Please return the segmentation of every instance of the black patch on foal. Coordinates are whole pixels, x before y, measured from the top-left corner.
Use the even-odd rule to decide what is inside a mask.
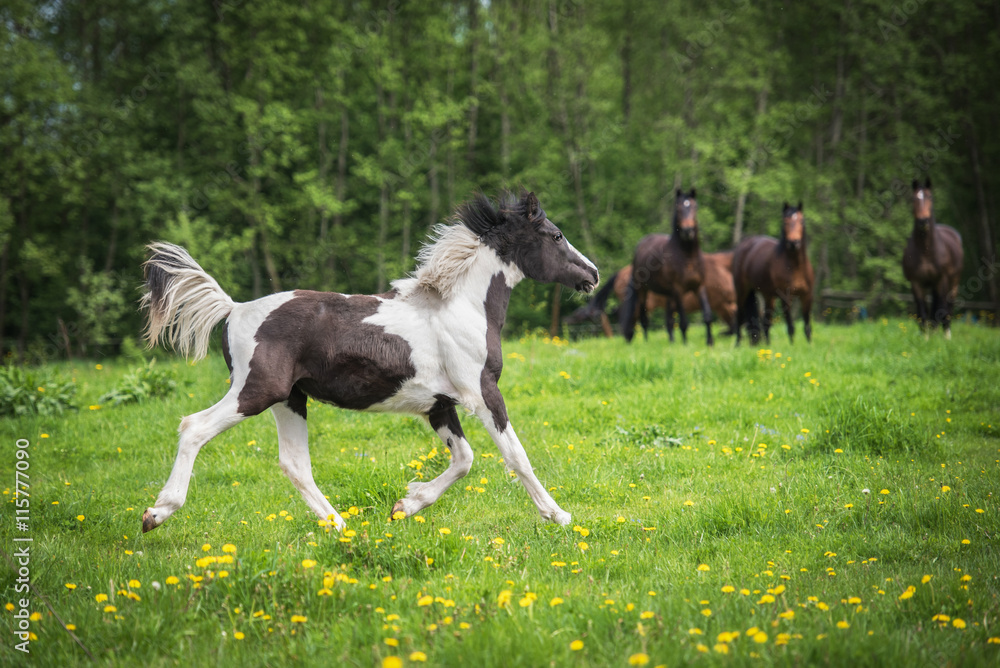
[[[252,416],[280,401],[293,399],[295,389],[318,400],[348,409],[363,410],[392,397],[405,381],[415,376],[410,347],[401,337],[387,333],[382,327],[361,322],[374,314],[382,302],[374,296],[358,295],[351,296],[310,291],[295,291],[295,297],[270,313],[255,334],[257,345],[249,365],[248,378],[239,395],[239,413]],[[382,298],[396,296],[391,292]],[[297,404],[289,403],[294,411]]]
[[[503,274],[495,274],[491,281],[484,304],[487,321],[487,332],[486,336],[487,352],[486,362],[481,373],[481,393],[487,407],[491,412],[496,429],[501,432],[505,430],[508,424],[508,417],[503,398],[497,385],[502,372],[503,358],[500,337],[511,292]]]
[[[427,417],[432,428],[436,431],[443,427],[447,428],[452,435],[460,438],[464,438],[464,434],[455,408],[457,401],[450,397],[440,394],[434,395],[435,403],[427,413]],[[449,449],[453,449],[452,438],[447,438],[446,443]]]

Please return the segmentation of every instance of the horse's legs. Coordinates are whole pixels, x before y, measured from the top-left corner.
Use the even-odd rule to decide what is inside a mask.
[[[765,296],[765,306],[762,321],[763,319],[763,331],[766,344],[770,344],[770,335],[769,335],[772,322],[775,304],[775,298],[772,294],[768,296]]]
[[[942,326],[946,340],[950,339],[950,329],[953,301],[950,297],[947,276],[942,276],[934,291],[934,320]]]
[[[644,341],[648,341],[650,323],[649,316],[649,311],[646,305],[648,301],[644,299],[639,309],[639,321],[643,329]]]
[[[700,289],[699,294],[701,304],[703,319],[706,325],[707,333],[707,346],[713,346],[714,342],[711,325],[713,320],[713,314],[708,299],[706,286],[702,285]]]
[[[686,346],[687,340],[686,334],[689,323],[686,312],[684,308],[681,295],[679,293],[676,298],[676,302],[679,319],[679,325],[682,337],[682,341]]]
[[[248,417],[238,412],[238,388],[232,387],[223,399],[211,407],[182,419],[179,429],[180,434],[177,454],[169,478],[160,492],[154,506],[146,509],[142,519],[142,531],[147,532],[159,526],[184,504],[189,485],[195,459],[203,446],[214,437]]]
[[[809,292],[800,296],[800,304],[804,327],[803,327],[805,336],[808,343],[811,343],[811,335],[812,331],[811,320],[811,307],[813,296],[811,289]]]
[[[437,501],[444,492],[457,481],[467,475],[471,468],[473,460],[473,452],[463,432],[455,407],[451,405],[437,405],[426,415],[431,426],[451,452],[452,457],[448,467],[442,474],[428,482],[413,481],[408,484],[408,495],[393,506],[390,517],[401,511],[408,517]]]
[[[927,326],[927,309],[923,287],[914,281],[911,286],[917,312],[918,322],[922,331],[926,334]]]
[[[639,307],[638,296],[638,291],[632,278],[626,287],[624,303],[620,308],[620,323],[623,335],[627,343],[631,342],[634,336],[635,330],[636,315]]]
[[[273,405],[271,410],[276,422],[279,447],[279,461],[281,469],[299,491],[307,505],[320,519],[333,522],[339,531],[345,527],[346,523],[318,488],[313,477],[308,446],[308,432],[306,419],[304,415],[306,398],[300,390],[293,388],[292,395],[287,401]]]
[[[668,295],[666,299],[665,310],[665,324],[667,331],[669,340],[672,344],[674,341],[674,302],[671,296]]]
[[[476,411],[476,415],[480,419],[499,450],[507,468],[515,473],[521,482],[543,518],[564,526],[571,522],[571,515],[561,509],[535,475],[524,449],[511,424],[507,420],[502,398],[497,390],[492,403],[498,404],[504,415],[502,428],[497,426],[494,416],[497,406],[485,406]]]
[[[742,322],[746,324],[748,336],[752,345],[756,345],[760,339],[761,329],[759,307],[756,294],[752,289],[744,299],[743,306]]]
[[[785,319],[790,343],[792,343],[794,339],[794,324],[792,312],[791,298],[783,295],[779,298],[782,307],[783,313]]]

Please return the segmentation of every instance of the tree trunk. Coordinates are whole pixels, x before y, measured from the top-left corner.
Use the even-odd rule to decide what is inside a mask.
[[[970,155],[978,201],[980,232],[983,261],[994,267],[996,259],[995,249],[990,222],[989,212],[985,194],[979,156],[979,144],[975,123],[970,119],[966,122],[970,132]],[[994,326],[1000,326],[1000,289],[998,289],[998,277],[996,271],[990,270],[988,274],[987,285],[989,289],[990,300],[993,304],[995,318],[993,322]],[[977,265],[976,272],[980,271]]]
[[[345,203],[347,168],[347,158],[350,130],[348,110],[345,103],[341,110],[341,136],[338,148],[336,192],[339,207],[333,217],[331,242],[328,246],[329,254],[327,265],[329,275],[328,282],[329,289],[335,289],[336,281],[338,244],[341,238],[341,231],[343,224],[343,210]]]
[[[469,93],[470,99],[469,120],[466,159],[468,174],[474,176],[476,172],[475,167],[475,159],[478,125],[478,116],[479,106],[477,82],[478,78],[478,8],[480,4],[479,0],[469,0],[468,5],[470,41],[470,74]]]
[[[736,207],[732,240],[734,245],[739,243],[743,234],[745,205],[748,196],[750,181],[754,173],[756,164],[754,158],[761,151],[759,130],[763,116],[766,111],[767,99],[767,87],[762,87],[757,97],[757,105],[753,146],[751,150],[751,155],[746,164],[746,170],[741,181]]]

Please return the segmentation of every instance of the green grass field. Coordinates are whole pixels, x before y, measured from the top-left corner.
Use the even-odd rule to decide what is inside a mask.
[[[117,408],[96,403],[136,362],[110,361],[58,365],[59,374],[75,380],[80,411],[55,418],[5,419],[0,427],[3,508],[0,543],[10,559],[30,536],[31,656],[16,651],[17,573],[5,564],[0,589],[4,621],[0,663],[57,666],[96,661],[108,665],[594,666],[663,665],[998,665],[1000,661],[1000,338],[995,330],[958,324],[952,341],[924,339],[910,321],[884,321],[861,325],[817,327],[812,345],[790,344],[780,328],[768,349],[734,348],[729,338],[706,350],[701,328],[693,329],[691,344],[667,346],[663,331],[627,347],[621,339],[566,342],[538,337],[506,341],[503,389],[512,421],[539,477],[574,520],[567,528],[544,523],[478,423],[462,417],[477,458],[471,474],[418,516],[390,524],[386,516],[411,479],[433,477],[447,466],[447,452],[421,418],[352,413],[310,403],[311,452],[316,481],[349,522],[344,536],[320,527],[279,467],[274,422],[267,414],[246,421],[203,448],[185,506],[161,527],[143,536],[139,519],[171,471],[179,418],[208,406],[224,394],[228,375],[219,353],[194,366],[161,354],[159,365],[176,368],[178,389],[170,398]],[[14,498],[18,438],[29,439],[30,511],[27,531],[16,530]]]

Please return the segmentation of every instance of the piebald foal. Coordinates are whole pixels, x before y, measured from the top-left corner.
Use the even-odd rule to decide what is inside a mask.
[[[160,525],[184,504],[197,452],[212,438],[246,418],[270,408],[277,424],[280,465],[316,515],[342,529],[345,523],[314,483],[307,441],[306,404],[307,396],[348,409],[423,414],[453,455],[446,471],[429,482],[409,482],[408,494],[394,505],[390,516],[411,515],[435,502],[451,485],[469,472],[474,458],[455,409],[459,404],[480,419],[502,454],[506,466],[517,474],[543,518],[564,525],[572,520],[540,484],[511,425],[498,385],[503,361],[500,336],[512,288],[526,276],[542,282],[555,282],[589,293],[599,281],[597,268],[571,245],[544,213],[534,193],[504,193],[496,204],[481,194],[459,208],[452,224],[437,227],[432,241],[420,252],[414,276],[395,281],[390,292],[379,295],[345,295],[301,290],[274,294],[246,303],[235,303],[182,247],[154,242],[144,266],[147,290],[142,305],[149,309],[147,338],[151,345],[161,340],[186,356],[204,357],[212,328],[224,318],[223,353],[231,372],[231,388],[218,404],[183,419],[174,467],[154,506],[146,510],[142,520],[144,533]]]

